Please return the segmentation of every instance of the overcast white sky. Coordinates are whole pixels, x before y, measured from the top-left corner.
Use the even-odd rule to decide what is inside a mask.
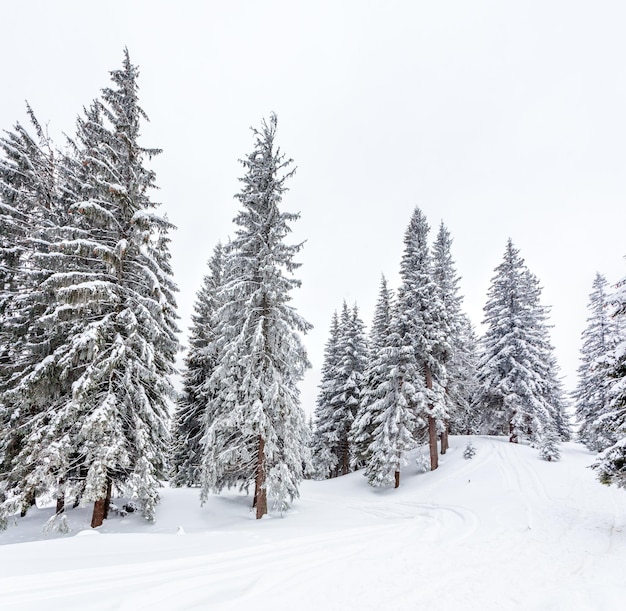
[[[7,130],[24,117],[25,98],[54,135],[73,132],[76,115],[109,83],[108,71],[120,67],[124,45],[140,68],[140,101],[151,119],[141,143],[165,149],[153,165],[161,191],[155,195],[178,228],[172,245],[182,327],[187,330],[192,305],[214,245],[231,234],[242,158],[253,146],[250,129],[275,110],[279,120],[278,143],[298,167],[283,207],[303,214],[294,228],[294,240],[308,240],[300,258],[303,285],[293,302],[316,328],[305,339],[314,368],[302,384],[304,408],[312,411],[331,315],[344,298],[359,305],[369,324],[382,272],[396,286],[404,232],[414,206],[421,206],[435,232],[442,219],[451,231],[467,311],[478,326],[490,279],[510,236],[544,287],[544,303],[552,306],[553,339],[568,389],[573,387],[588,296],[596,269],[614,283],[626,274],[626,68],[626,2],[616,1],[367,1],[119,1],[22,0],[2,5],[0,127]]]

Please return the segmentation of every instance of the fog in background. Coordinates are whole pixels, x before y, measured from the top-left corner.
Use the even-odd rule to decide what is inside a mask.
[[[232,233],[242,167],[237,161],[253,149],[251,130],[273,111],[279,116],[277,143],[298,168],[283,202],[284,209],[303,214],[294,226],[293,241],[307,241],[300,255],[302,287],[292,302],[316,328],[304,338],[313,367],[301,386],[304,410],[312,412],[332,312],[345,300],[359,305],[365,323],[370,323],[382,272],[396,288],[405,228],[416,205],[428,216],[433,238],[442,219],[450,231],[466,309],[479,331],[488,285],[510,237],[544,287],[543,303],[551,306],[552,337],[568,390],[574,387],[587,300],[596,270],[613,283],[626,276],[626,204],[626,4],[620,1],[445,1],[436,2],[284,1],[177,2],[113,0],[106,3],[24,0],[2,6],[0,128],[9,130],[17,120],[26,122],[25,99],[61,146],[63,132],[73,134],[76,116],[110,83],[108,72],[121,66],[124,46],[140,69],[140,102],[152,121],[144,127],[141,144],[165,149],[153,164],[161,190],[153,195],[178,229],[172,236],[173,263],[179,294],[180,327],[187,333],[193,304],[214,245]]]

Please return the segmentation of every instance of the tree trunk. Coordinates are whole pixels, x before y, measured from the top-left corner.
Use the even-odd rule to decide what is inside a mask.
[[[255,485],[256,493],[255,497],[256,501],[256,519],[261,519],[267,512],[267,493],[265,485],[265,466],[264,447],[265,443],[263,437],[259,435],[259,452]]]
[[[431,415],[428,419],[429,445],[430,453],[431,471],[438,469],[438,456],[437,439],[436,424],[435,420]]]
[[[514,426],[512,420],[509,425],[509,431],[510,435],[509,438],[509,442],[514,443],[518,443],[518,435],[514,432]]]
[[[58,488],[56,502],[56,514],[58,515],[64,513],[65,503],[65,479],[60,479],[58,483]]]
[[[394,488],[398,488],[400,484],[400,471],[395,471],[395,484]]]
[[[79,478],[81,481],[74,500],[73,507],[74,509],[79,507],[81,501],[82,495],[85,489],[86,483],[87,470],[81,466],[79,469]]]
[[[346,475],[350,472],[349,465],[349,447],[347,439],[346,441],[345,448],[342,455],[342,475]]]
[[[441,435],[441,454],[444,455],[449,447],[448,428],[448,423],[447,420],[444,424],[444,429]]]
[[[20,513],[20,517],[25,517],[29,508],[36,504],[35,492],[31,490],[26,497],[22,506]]]
[[[429,414],[428,419],[429,445],[430,453],[431,471],[438,469],[438,455],[437,440],[436,423],[434,418]],[[427,389],[432,390],[432,372],[427,364],[424,368],[425,372],[426,384]],[[428,405],[428,410],[432,413],[434,406],[431,404]]]
[[[96,528],[102,525],[104,519],[105,509],[105,498],[101,498],[94,502],[94,506],[92,515],[91,526],[92,528]]]
[[[109,476],[107,476],[107,488],[106,495],[104,501],[105,502],[104,507],[104,519],[108,519],[109,508],[111,500],[112,488],[112,478]]]

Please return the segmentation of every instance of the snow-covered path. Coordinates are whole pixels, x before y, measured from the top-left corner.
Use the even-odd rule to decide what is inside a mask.
[[[414,466],[406,467],[400,490],[372,490],[360,473],[325,482],[303,482],[302,497],[285,517],[276,516],[255,522],[246,497],[231,495],[212,498],[204,508],[199,507],[197,490],[165,490],[155,525],[146,525],[136,516],[109,519],[98,533],[84,532],[89,510],[72,510],[67,514],[73,534],[44,541],[40,526],[52,511],[40,509],[0,536],[1,609],[232,609],[425,609],[430,607],[464,609],[621,610],[626,590],[626,492],[601,486],[587,467],[594,457],[578,444],[565,444],[561,462],[542,462],[533,448],[512,445],[499,438],[481,437],[474,440],[478,452],[472,460],[462,459],[466,438],[456,437],[437,472],[417,474]]]

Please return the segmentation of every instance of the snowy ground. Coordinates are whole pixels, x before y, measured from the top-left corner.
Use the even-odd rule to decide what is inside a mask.
[[[139,516],[111,517],[97,532],[88,528],[89,509],[68,510],[71,533],[63,536],[42,534],[42,525],[52,513],[52,509],[35,510],[0,536],[0,609],[158,609],[387,610],[453,609],[460,610],[622,610],[626,593],[626,492],[598,484],[588,466],[594,457],[577,443],[564,444],[562,461],[550,464],[539,459],[536,450],[490,437],[475,437],[476,457],[466,461],[462,455],[468,438],[454,436],[437,472],[418,474],[414,464],[405,469],[400,490],[371,490],[361,472],[326,482],[303,482],[300,498],[286,516],[274,515],[257,523],[249,508],[250,498],[232,494],[212,498],[200,509],[197,490],[164,490],[155,524],[146,524]]]

